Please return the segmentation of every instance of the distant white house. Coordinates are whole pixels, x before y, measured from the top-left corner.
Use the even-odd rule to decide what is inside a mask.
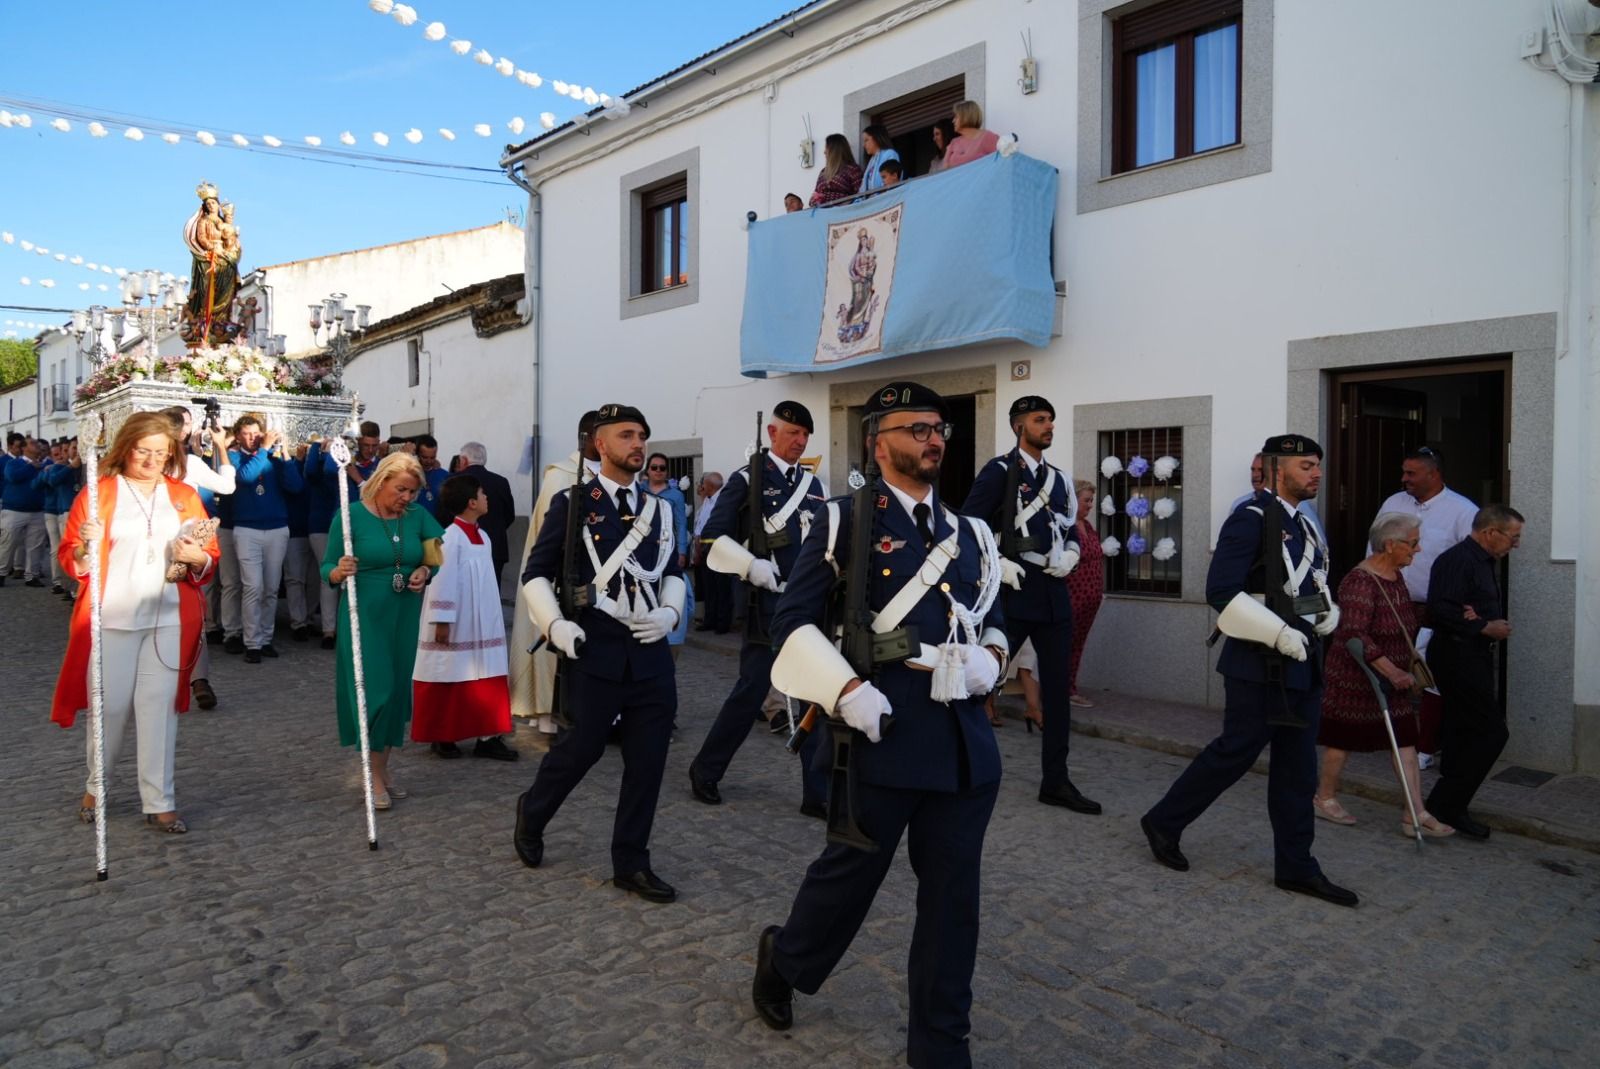
[[[34,437],[42,437],[38,419],[38,403],[39,397],[37,376],[31,376],[0,389],[0,444],[4,441],[4,436],[14,432]]]
[[[1212,538],[1265,436],[1287,429],[1314,434],[1329,448],[1320,508],[1342,572],[1356,560],[1377,503],[1396,488],[1402,452],[1425,441],[1445,453],[1447,480],[1478,500],[1510,500],[1529,520],[1509,569],[1511,759],[1549,769],[1600,769],[1600,358],[1596,352],[1596,176],[1600,174],[1600,105],[1586,81],[1600,10],[1581,0],[1349,0],[1338,5],[1251,0],[816,0],[622,96],[623,102],[507,150],[503,166],[529,194],[527,331],[488,379],[536,363],[540,455],[565,454],[578,413],[609,400],[640,405],[665,452],[723,472],[741,463],[755,413],[791,396],[815,412],[826,480],[840,489],[855,446],[857,409],[886,380],[915,377],[953,399],[960,427],[946,464],[965,473],[1010,444],[1004,413],[1018,395],[1044,394],[1059,413],[1053,460],[1124,500],[1136,487],[1098,474],[1104,455],[1180,458],[1172,561],[1125,553],[1114,565],[1082,672],[1082,684],[1220,706],[1220,685],[1203,642],[1214,619],[1202,589]],[[759,380],[740,375],[749,213],[779,215],[785,193],[811,194],[827,134],[842,131],[860,154],[863,127],[882,123],[915,176],[928,165],[932,125],[962,98],[982,104],[990,130],[1017,135],[1023,152],[1059,168],[1052,267],[1062,298],[1059,334],[1041,348],[1001,341]],[[529,423],[525,394],[518,388],[480,418]],[[964,256],[964,219],[946,219],[944,256]],[[1121,514],[1100,520],[1107,533],[1133,530]]]

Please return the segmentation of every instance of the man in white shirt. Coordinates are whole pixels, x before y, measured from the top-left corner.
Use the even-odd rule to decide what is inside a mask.
[[[696,598],[704,607],[703,622],[696,625],[696,630],[712,630],[719,634],[727,633],[731,628],[733,601],[731,576],[712,571],[705,562],[711,540],[703,538],[703,531],[714,510],[724,484],[724,479],[720,472],[704,473],[697,490],[700,503],[696,509],[692,536],[693,570]]]
[[[1422,446],[1407,456],[1402,465],[1402,490],[1386,499],[1379,508],[1379,515],[1393,511],[1416,517],[1421,525],[1421,545],[1410,564],[1402,572],[1420,622],[1425,620],[1424,613],[1428,597],[1429,574],[1437,556],[1470,535],[1478,506],[1468,498],[1448,488],[1443,478],[1441,453],[1427,446]]]

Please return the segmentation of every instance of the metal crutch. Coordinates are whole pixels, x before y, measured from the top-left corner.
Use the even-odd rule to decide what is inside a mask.
[[[1366,661],[1364,645],[1359,637],[1352,637],[1346,641],[1346,649],[1369,680],[1383,714],[1383,719],[1410,816],[1418,851],[1425,849],[1422,829],[1400,755],[1387,697],[1378,678]]]

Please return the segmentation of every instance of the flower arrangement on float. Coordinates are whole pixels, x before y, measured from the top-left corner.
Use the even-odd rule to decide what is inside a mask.
[[[271,355],[252,347],[240,345],[221,348],[202,348],[171,356],[130,355],[104,362],[76,391],[78,401],[90,401],[130,382],[151,381],[181,385],[207,393],[240,391],[248,393],[276,393],[316,396],[334,395],[339,391],[333,367],[310,364]]]

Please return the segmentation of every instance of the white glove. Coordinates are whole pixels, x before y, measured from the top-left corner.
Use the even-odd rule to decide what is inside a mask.
[[[662,606],[648,611],[643,616],[627,620],[628,626],[637,640],[646,644],[658,642],[667,637],[676,626],[678,618],[677,611],[670,607]]]
[[[775,566],[770,560],[760,559],[751,560],[745,579],[755,587],[777,593],[779,583]]]
[[[965,682],[969,696],[978,697],[990,693],[994,688],[999,675],[1000,666],[998,660],[988,648],[978,645],[969,644],[964,647],[965,658],[964,667]]]
[[[1025,572],[1021,565],[1007,558],[1000,557],[1001,573],[1001,582],[1019,592],[1021,591]]]
[[[1330,635],[1337,629],[1340,617],[1340,613],[1337,605],[1330,602],[1330,607],[1327,612],[1318,616],[1313,628],[1316,635],[1323,637]]]
[[[891,715],[891,707],[886,697],[870,682],[865,682],[839,700],[836,706],[837,715],[848,725],[862,732],[874,743],[881,741],[881,731],[883,719]]]
[[[1076,544],[1068,541],[1063,552],[1063,562],[1060,569],[1060,577],[1065,578],[1075,569],[1079,562],[1081,554]]]
[[[1307,660],[1308,648],[1307,640],[1303,633],[1292,627],[1285,625],[1279,633],[1273,647],[1280,653],[1296,661],[1303,662]]]
[[[564,619],[557,619],[551,623],[548,635],[549,642],[566,656],[573,659],[577,659],[580,644],[586,640],[586,635],[582,628],[574,622]]]

